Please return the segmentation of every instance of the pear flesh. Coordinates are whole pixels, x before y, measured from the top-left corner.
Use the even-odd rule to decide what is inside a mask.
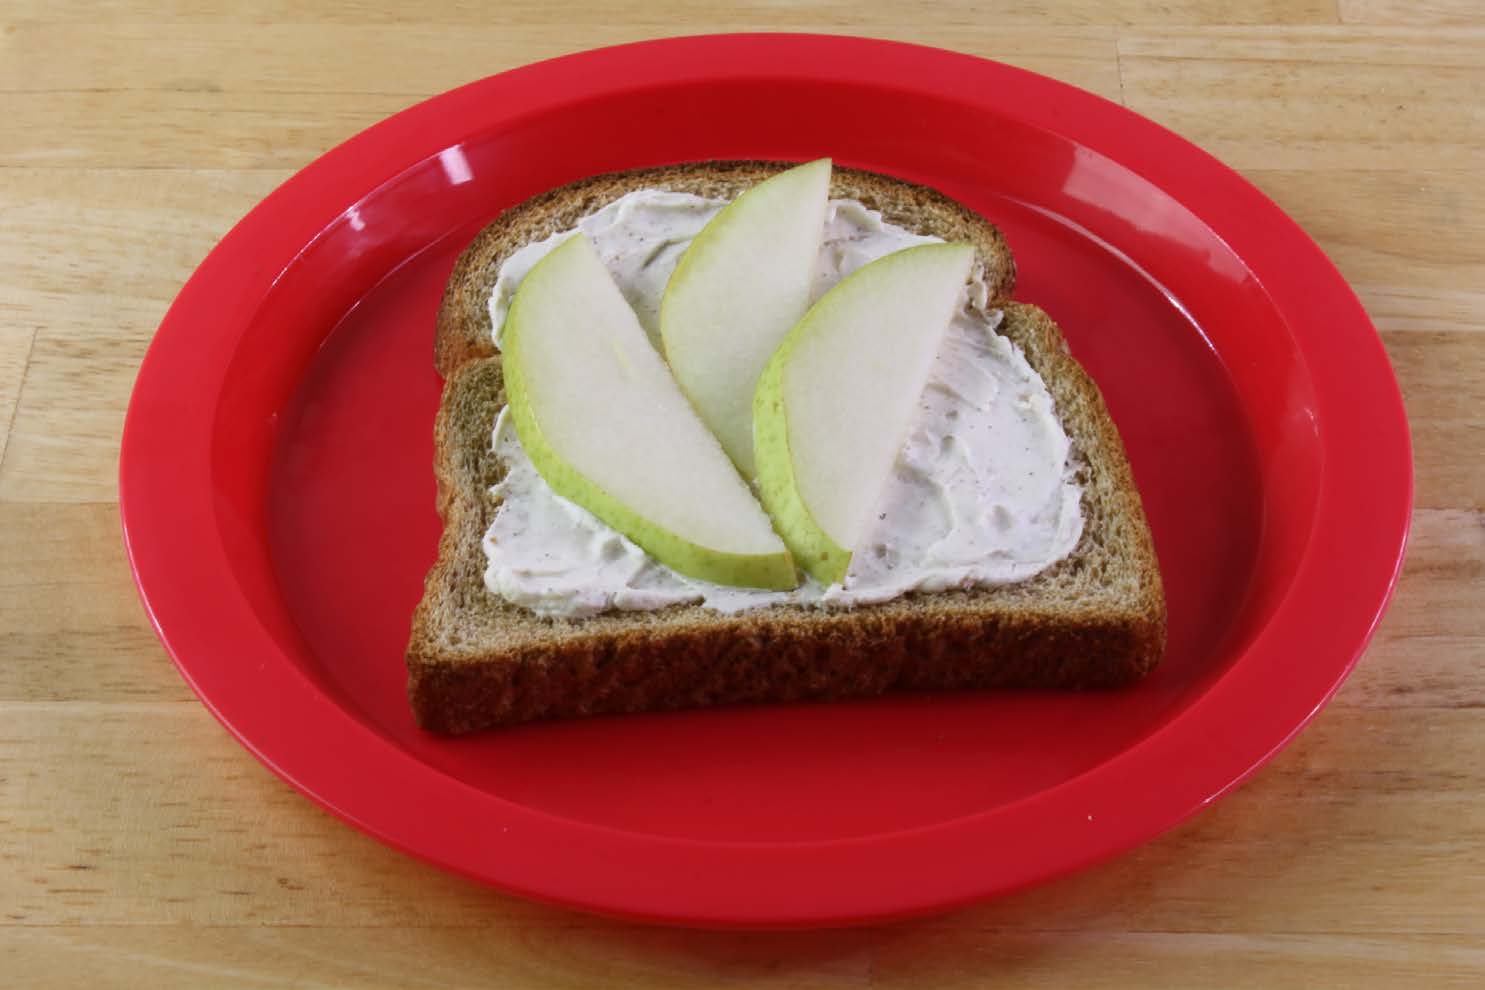
[[[523,280],[511,304],[502,335],[503,373],[517,436],[539,474],[556,493],[578,504],[678,574],[719,584],[784,590],[798,585],[791,556],[749,488],[683,394],[588,239],[579,233],[552,251]]]
[[[660,306],[660,331],[666,359],[681,387],[745,477],[754,478],[752,402],[758,377],[776,348],[807,309],[822,240],[832,166],[830,159],[821,159],[779,173],[745,191],[712,218],[686,249],[668,283]]]
[[[829,290],[790,332],[763,370],[754,397],[755,448],[760,496],[798,564],[824,584],[841,583],[911,425],[941,342],[959,304],[974,260],[974,248],[964,244],[929,244],[901,250],[868,264]]]

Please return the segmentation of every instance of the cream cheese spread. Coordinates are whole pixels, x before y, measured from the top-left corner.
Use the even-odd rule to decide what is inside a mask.
[[[1016,346],[996,332],[1002,313],[986,307],[987,287],[977,274],[947,332],[913,425],[878,501],[874,519],[842,582],[826,587],[808,578],[798,589],[784,592],[721,586],[684,577],[656,562],[635,544],[547,486],[522,450],[513,424],[503,409],[495,424],[492,444],[507,473],[493,491],[502,501],[483,543],[487,561],[485,580],[490,591],[543,615],[577,618],[612,609],[646,610],[695,601],[725,613],[783,603],[847,606],[885,601],[912,592],[1012,583],[1031,577],[1071,553],[1082,534],[1081,492],[1069,460],[1070,441],[1058,421],[1046,386]],[[577,228],[589,237],[658,349],[658,307],[666,284],[684,248],[725,203],[681,193],[640,189],[581,220]],[[893,226],[856,201],[831,201],[816,272],[815,298],[868,262],[902,248],[938,240]],[[489,304],[496,338],[518,284],[540,259],[574,232],[567,231],[520,248],[502,264]]]

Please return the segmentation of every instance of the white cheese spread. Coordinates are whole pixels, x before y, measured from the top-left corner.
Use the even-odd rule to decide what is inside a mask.
[[[1015,345],[995,331],[1002,314],[986,306],[987,287],[977,276],[947,332],[911,430],[878,501],[875,517],[842,582],[826,587],[810,579],[788,592],[721,586],[684,577],[656,562],[632,542],[548,487],[521,449],[513,424],[503,410],[496,421],[492,444],[508,473],[493,491],[502,501],[483,543],[488,563],[484,581],[492,592],[545,616],[581,617],[612,609],[645,610],[694,601],[724,613],[789,602],[843,607],[884,601],[912,592],[1012,583],[1031,577],[1071,553],[1082,534],[1081,492],[1069,463],[1070,441],[1058,421],[1046,386]],[[725,203],[680,193],[640,189],[579,221],[658,349],[658,306],[668,279],[685,247]],[[831,201],[817,267],[815,297],[870,261],[902,248],[935,240],[896,227],[854,200]],[[524,246],[502,264],[489,304],[496,337],[521,279],[572,231]]]

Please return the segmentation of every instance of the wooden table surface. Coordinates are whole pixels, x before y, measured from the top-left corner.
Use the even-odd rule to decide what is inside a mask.
[[[791,4],[782,0],[718,3],[441,0],[376,8],[359,0],[214,5],[203,0],[8,0],[0,6],[0,870],[0,985],[20,987],[619,986],[1428,987],[1485,985],[1485,224],[1485,7],[1476,0],[1120,0]],[[1417,504],[1409,559],[1391,611],[1355,675],[1302,737],[1245,787],[1181,828],[1106,866],[997,902],[905,925],[824,933],[697,933],[620,924],[524,902],[421,866],[331,818],[264,769],[218,726],[172,668],[137,603],[120,544],[115,481],[121,421],[139,361],[170,299],[216,240],[263,195],[324,150],[395,110],[468,80],[561,52],[652,36],[761,27],[869,34],[951,47],[1029,67],[1121,102],[1193,139],[1251,178],[1316,237],[1355,287],[1382,333],[1406,396],[1416,447]]]

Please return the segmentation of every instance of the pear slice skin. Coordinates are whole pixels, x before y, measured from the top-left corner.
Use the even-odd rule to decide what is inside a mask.
[[[759,374],[781,341],[807,308],[824,229],[832,165],[827,157],[785,170],[747,189],[712,218],[688,246],[667,283],[660,307],[660,333],[666,358],[682,388],[745,477],[754,478],[752,400]]]
[[[769,361],[759,379],[752,406],[759,495],[798,564],[819,581],[830,585],[843,581],[870,513],[905,439],[940,346],[974,262],[974,248],[966,244],[927,244],[894,252],[861,268],[822,296],[791,331]]]
[[[638,545],[657,561],[682,575],[723,585],[788,590],[799,584],[791,556],[756,499],[679,389],[587,238],[579,233],[552,251],[527,274],[511,304],[502,339],[502,370],[517,436],[539,474],[557,494],[571,500]],[[651,468],[668,468],[669,477],[653,478]]]

